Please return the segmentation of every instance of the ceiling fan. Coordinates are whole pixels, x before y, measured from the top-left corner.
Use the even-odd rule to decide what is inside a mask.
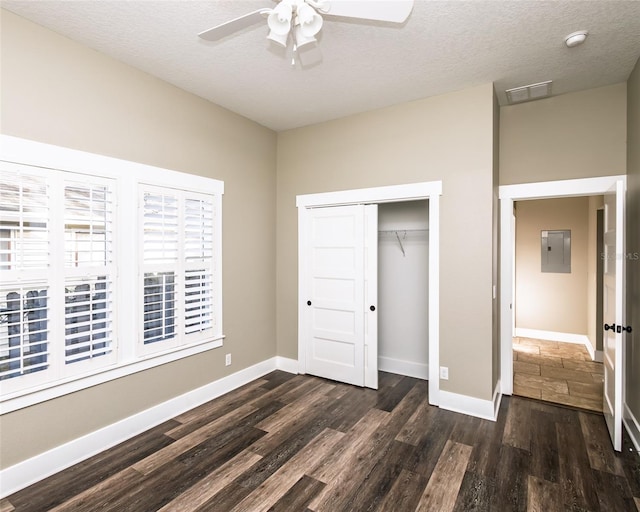
[[[288,46],[289,40],[293,42],[294,50],[310,43],[316,42],[316,36],[322,27],[324,16],[331,17],[357,18],[367,20],[402,23],[407,19],[413,8],[414,0],[274,0],[278,4],[273,8],[262,8],[226,22],[199,33],[198,36],[209,41],[215,41],[256,23],[266,17],[269,30],[267,38],[284,47]]]

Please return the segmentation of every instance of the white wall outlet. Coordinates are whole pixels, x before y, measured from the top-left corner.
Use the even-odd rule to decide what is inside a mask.
[[[226,354],[225,359],[225,366],[230,366],[231,364],[231,354]]]
[[[448,380],[449,376],[449,372],[448,367],[441,366],[440,369],[440,379],[444,380]]]

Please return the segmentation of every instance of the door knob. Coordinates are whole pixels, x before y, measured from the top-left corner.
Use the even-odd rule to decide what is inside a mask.
[[[308,307],[309,306],[313,305],[312,304],[312,303],[309,299],[307,302]]]
[[[631,333],[632,331],[632,327],[630,326],[622,326],[614,324],[609,325],[605,323],[604,326],[604,330],[606,331],[611,330],[618,333],[627,332]]]
[[[376,309],[374,305],[372,305],[371,304],[370,309],[372,312],[376,310],[374,309]]]

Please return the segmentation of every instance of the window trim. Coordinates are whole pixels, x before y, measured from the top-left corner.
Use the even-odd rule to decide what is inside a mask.
[[[118,352],[116,363],[81,375],[70,376],[0,396],[0,415],[48,400],[197,354],[223,345],[222,288],[222,196],[224,192],[224,182],[210,178],[156,167],[0,134],[0,160],[11,163],[105,178],[114,179],[116,202],[120,205],[134,205],[129,208],[116,208],[113,222],[118,228],[118,238],[115,249],[116,273],[115,278],[117,282],[115,302],[117,311]],[[214,202],[217,213],[214,219],[214,264],[213,268],[216,330],[212,336],[206,339],[144,355],[137,352],[137,308],[117,306],[131,301],[127,288],[120,283],[137,283],[138,265],[117,265],[130,256],[130,247],[138,247],[137,222],[130,222],[131,208],[137,209],[138,201],[137,192],[139,183],[201,193],[204,189],[214,197]],[[124,344],[122,332],[131,332],[130,342]]]

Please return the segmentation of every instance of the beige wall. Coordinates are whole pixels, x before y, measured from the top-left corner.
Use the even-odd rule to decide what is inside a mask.
[[[500,185],[624,174],[626,169],[626,83],[552,97],[545,99],[501,108],[500,143]]]
[[[640,419],[640,258],[640,212],[640,59],[628,81],[628,108],[627,112],[628,134],[627,152],[628,156],[627,231],[627,253],[631,255],[627,262],[627,313],[626,324],[633,326],[633,332],[627,336],[627,376],[626,401],[636,419]]]
[[[1,53],[2,62],[1,133],[225,180],[223,215],[223,269],[224,331],[227,337],[222,348],[8,414],[1,418],[0,458],[2,467],[6,467],[246,367],[276,355],[275,326],[275,230],[276,134],[250,121],[2,10]],[[224,367],[224,355],[232,352],[234,365]]]
[[[463,91],[425,99],[278,134],[278,181],[277,234],[278,268],[277,314],[278,354],[297,359],[297,263],[298,253],[296,195],[437,180],[443,181],[443,194],[441,199],[440,364],[449,367],[449,381],[441,381],[442,389],[484,399],[492,399],[492,257],[493,149],[493,86],[488,84]]]
[[[516,279],[515,324],[516,328],[523,328],[584,335],[588,334],[588,302],[587,298],[588,270],[588,214],[589,198],[585,197],[523,201],[516,202]],[[571,273],[547,273],[541,271],[541,230],[571,230]]]

